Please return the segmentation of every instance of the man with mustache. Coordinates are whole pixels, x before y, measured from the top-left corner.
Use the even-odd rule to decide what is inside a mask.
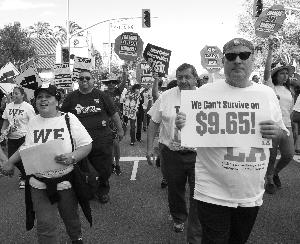
[[[147,140],[147,158],[150,158],[153,153],[153,142],[156,133],[160,125],[160,132],[159,141],[161,145],[161,151],[160,155],[164,163],[165,176],[168,183],[168,200],[170,213],[174,222],[173,227],[175,232],[184,232],[184,223],[188,218],[187,237],[188,243],[200,243],[201,237],[201,227],[198,219],[193,197],[195,178],[195,170],[196,152],[194,148],[181,147],[180,136],[180,132],[175,125],[175,119],[181,104],[181,90],[192,90],[196,89],[196,82],[198,78],[197,72],[194,66],[184,63],[177,68],[176,72],[177,86],[161,94],[148,113],[151,117],[148,129]],[[189,183],[190,191],[190,202],[189,215],[188,213],[185,198],[185,186],[187,181]]]

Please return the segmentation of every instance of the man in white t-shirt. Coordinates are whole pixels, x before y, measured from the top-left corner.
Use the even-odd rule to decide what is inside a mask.
[[[197,148],[197,159],[195,169],[195,184],[194,197],[197,201],[198,209],[198,214],[202,227],[203,234],[201,243],[246,243],[253,227],[261,204],[264,192],[264,177],[267,169],[269,156],[269,148],[260,148],[206,147]],[[223,50],[224,56],[223,60],[226,79],[225,81],[203,85],[199,90],[208,92],[221,91],[228,93],[232,96],[251,91],[263,92],[267,101],[269,101],[270,116],[269,120],[260,123],[260,132],[264,138],[275,139],[289,132],[284,125],[278,101],[274,92],[271,88],[251,81],[249,78],[253,68],[254,56],[254,47],[251,42],[241,38],[235,38],[224,45]],[[184,125],[186,117],[183,112],[179,112],[176,119],[176,125],[180,130]],[[235,166],[234,171],[225,163],[229,163]],[[245,161],[254,167],[246,167],[244,163]]]
[[[162,93],[152,106],[148,113],[151,117],[148,129],[147,140],[147,158],[151,157],[153,149],[153,144],[154,138],[159,127],[160,131],[159,141],[160,145],[160,157],[163,162],[164,174],[168,183],[168,200],[170,213],[173,219],[174,223],[173,227],[175,232],[183,232],[184,228],[184,223],[188,217],[187,238],[188,243],[200,243],[201,239],[201,226],[197,216],[197,209],[194,201],[192,197],[194,191],[195,181],[195,170],[196,152],[194,148],[181,147],[180,132],[176,127],[175,122],[176,115],[179,110],[181,103],[181,90],[192,90],[196,89],[196,81],[198,77],[195,67],[185,62],[176,69],[177,86]],[[189,215],[187,210],[185,196],[185,190],[186,182],[189,182],[190,192],[190,202]]]

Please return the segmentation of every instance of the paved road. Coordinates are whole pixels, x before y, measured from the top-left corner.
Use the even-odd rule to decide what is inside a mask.
[[[113,175],[111,179],[111,200],[107,205],[102,205],[94,201],[91,203],[94,217],[94,224],[91,229],[86,220],[82,217],[83,232],[86,243],[97,244],[129,244],[133,243],[142,244],[185,244],[185,234],[177,234],[172,231],[172,223],[168,219],[167,195],[165,190],[160,189],[160,169],[148,166],[146,161],[139,162],[135,180],[130,180],[132,176],[133,162],[122,162],[122,176]],[[264,204],[261,208],[254,228],[248,243],[259,244],[289,243],[294,244],[300,243],[300,163],[293,161],[285,170],[281,176],[284,187],[274,195],[264,195]],[[24,202],[24,191],[18,189],[17,177],[9,178],[0,178],[0,244],[13,243],[19,244],[36,243],[35,230],[27,232],[25,231]],[[61,243],[66,243],[68,238],[65,233],[63,223],[58,226]],[[131,149],[139,152],[143,151],[143,142],[132,148],[126,140],[122,143]]]

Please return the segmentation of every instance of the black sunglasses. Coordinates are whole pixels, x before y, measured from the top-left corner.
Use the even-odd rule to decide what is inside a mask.
[[[85,78],[88,82],[91,78],[92,77],[87,76],[83,77],[85,76],[82,76],[80,77],[79,78],[80,81],[84,81]]]
[[[251,53],[252,52],[242,52],[238,53],[226,53],[225,56],[228,61],[232,61],[236,60],[236,59],[238,55],[241,60],[246,60],[250,57]]]

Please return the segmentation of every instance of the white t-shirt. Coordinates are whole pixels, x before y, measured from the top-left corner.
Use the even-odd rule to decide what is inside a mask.
[[[180,109],[181,101],[181,93],[179,87],[175,87],[162,93],[150,109],[148,113],[151,117],[152,120],[156,123],[160,123],[160,127],[159,142],[167,146],[170,150],[174,151],[185,150],[196,150],[193,148],[181,147],[181,136],[180,131],[176,128],[175,123],[176,116]]]
[[[15,104],[14,102],[7,104],[7,105],[3,113],[2,118],[8,120],[10,128],[10,133],[9,131],[8,138],[11,139],[18,139],[25,136],[26,134],[26,126],[31,118],[32,118],[36,115],[33,106],[28,103],[24,101],[23,102],[19,104]]]
[[[290,116],[292,112],[294,104],[293,102],[293,98],[291,93],[286,87],[282,86],[274,86],[275,92],[279,97],[279,102],[281,110],[284,123],[286,126],[287,127],[291,127],[291,120]]]
[[[62,139],[65,148],[70,152],[72,152],[72,146],[68,129],[65,120],[65,116],[64,114],[58,117],[48,118],[44,118],[39,115],[37,115],[28,122],[27,129],[27,133],[25,139],[25,146],[32,146],[41,144],[51,140],[58,139]],[[89,144],[93,141],[85,128],[80,122],[76,116],[71,113],[68,113],[70,118],[70,126],[71,132],[74,142],[75,149]],[[54,178],[60,177],[67,174],[73,170],[73,166],[71,165],[66,168],[62,170],[58,171],[50,171],[44,174],[36,174],[37,177]],[[46,188],[45,184],[32,177],[30,179],[30,185],[35,188],[42,189]],[[65,181],[57,184],[57,190],[61,190],[71,188],[71,182]]]
[[[148,107],[149,102],[152,100],[152,89],[147,89],[149,90],[143,93],[144,101],[143,105],[142,105],[144,110],[146,110]]]
[[[291,127],[291,120],[290,116],[292,112],[294,104],[294,102],[292,94],[285,86],[275,86],[272,82],[271,76],[270,78],[267,82],[268,85],[273,88],[277,96],[278,94],[279,98],[279,102],[281,110],[284,123],[286,127]]]
[[[262,199],[264,192],[264,181],[269,159],[269,148],[215,148],[197,148],[197,158],[195,168],[195,184],[194,199],[218,205],[233,207],[241,206],[246,207],[260,206],[262,203]],[[265,96],[269,103],[271,114],[269,119],[275,121],[282,129],[287,130],[283,122],[280,108],[278,100],[272,88],[259,84],[253,82],[251,86],[244,88],[239,88],[228,85],[225,81],[203,85],[200,89],[210,91],[223,91],[227,93],[232,93],[232,96],[237,93],[246,93],[249,91],[255,91],[264,92]]]
[[[293,109],[295,111],[300,112],[300,96],[298,96]]]

